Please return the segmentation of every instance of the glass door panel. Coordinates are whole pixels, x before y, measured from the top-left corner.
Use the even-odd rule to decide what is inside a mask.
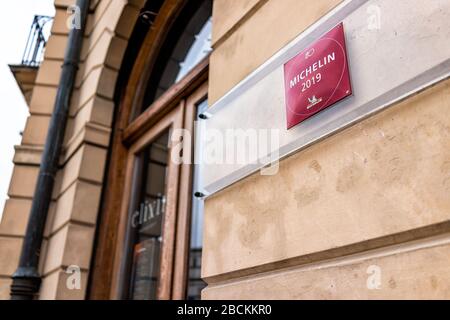
[[[203,200],[192,195],[191,231],[190,236],[189,257],[188,261],[189,267],[187,283],[187,300],[201,300],[201,291],[206,287],[206,283],[201,278],[201,266],[203,242],[203,222],[204,204]],[[196,149],[195,154],[202,152],[198,149],[201,148],[201,134],[202,136],[200,121],[202,121],[199,116],[208,109],[208,100],[204,97],[200,102],[196,103],[196,116],[194,144]],[[193,167],[193,186],[194,190],[198,190],[201,184],[200,180],[201,176],[201,168],[198,163],[198,159],[195,160]]]
[[[135,300],[153,300],[157,298],[157,290],[160,274],[161,245],[163,234],[162,230],[166,200],[168,157],[169,159],[169,132],[166,131],[143,151],[140,157],[143,162],[143,179],[140,199],[134,211],[131,226],[133,231],[135,232],[133,250],[132,272],[130,288],[130,297]]]

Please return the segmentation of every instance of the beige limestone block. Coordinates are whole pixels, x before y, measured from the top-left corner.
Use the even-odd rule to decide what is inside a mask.
[[[450,81],[446,81],[320,142],[282,161],[279,173],[273,176],[263,176],[256,174],[224,190],[206,201],[204,246],[202,271],[205,278],[328,251],[345,247],[349,250],[359,250],[373,243],[374,239],[386,239],[376,245],[386,244],[402,240],[393,236],[406,231],[414,238],[414,230],[445,222],[450,218],[450,106]]]
[[[413,244],[406,251],[399,248],[389,248],[359,256],[348,257],[319,264],[282,270],[243,279],[236,279],[230,282],[207,288],[202,295],[203,299],[215,299],[219,300],[232,299],[300,299],[414,299],[443,299],[448,300],[450,296],[450,272],[448,267],[450,260],[448,237],[448,233],[446,243],[438,244],[420,248],[421,244],[415,249]]]

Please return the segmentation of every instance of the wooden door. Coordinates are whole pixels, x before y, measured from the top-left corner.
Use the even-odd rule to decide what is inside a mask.
[[[117,249],[116,286],[118,298],[125,299],[152,300],[183,299],[187,297],[189,287],[191,297],[197,295],[201,284],[198,265],[193,266],[189,257],[191,250],[191,234],[193,190],[194,123],[197,118],[199,105],[204,105],[207,98],[207,82],[202,82],[180,98],[179,91],[170,99],[171,91],[162,97],[167,107],[160,110],[166,115],[161,117],[159,113],[153,113],[144,121],[140,118],[136,119],[145,130],[138,130],[132,133],[132,139],[125,130],[124,143],[129,144],[126,166],[119,231],[119,244]],[[179,155],[180,151],[183,159],[188,160],[181,163],[173,160]],[[188,276],[194,272],[198,276]],[[156,107],[161,101],[155,101]],[[132,122],[131,129],[136,124]]]

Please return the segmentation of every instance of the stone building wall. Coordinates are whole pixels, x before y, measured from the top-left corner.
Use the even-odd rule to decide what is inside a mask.
[[[450,298],[449,248],[450,244],[450,115],[450,80],[446,80],[287,158],[280,163],[280,172],[274,176],[255,174],[208,198],[205,207],[205,232],[202,274],[209,284],[202,297],[206,299],[269,299],[416,298]],[[209,87],[210,102],[216,102],[290,41],[342,2],[334,0],[305,1],[297,0],[214,0],[214,51],[211,57]],[[381,282],[374,287],[370,287],[371,275]],[[440,1],[441,12],[448,9],[448,2]],[[350,65],[355,69],[368,66]],[[420,35],[420,28],[411,37]],[[393,32],[381,28],[380,32]]]

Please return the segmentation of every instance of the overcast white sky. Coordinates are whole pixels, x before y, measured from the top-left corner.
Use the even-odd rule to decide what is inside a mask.
[[[23,130],[28,113],[28,108],[18,87],[12,74],[9,69],[8,64],[20,64],[23,52],[33,18],[35,14],[54,16],[54,9],[53,0],[8,0],[6,1],[0,1],[0,39],[1,43],[0,48],[0,222],[3,211],[4,203],[7,198],[7,192],[13,167],[12,160],[14,153],[14,145],[19,144],[21,140],[20,131]]]

